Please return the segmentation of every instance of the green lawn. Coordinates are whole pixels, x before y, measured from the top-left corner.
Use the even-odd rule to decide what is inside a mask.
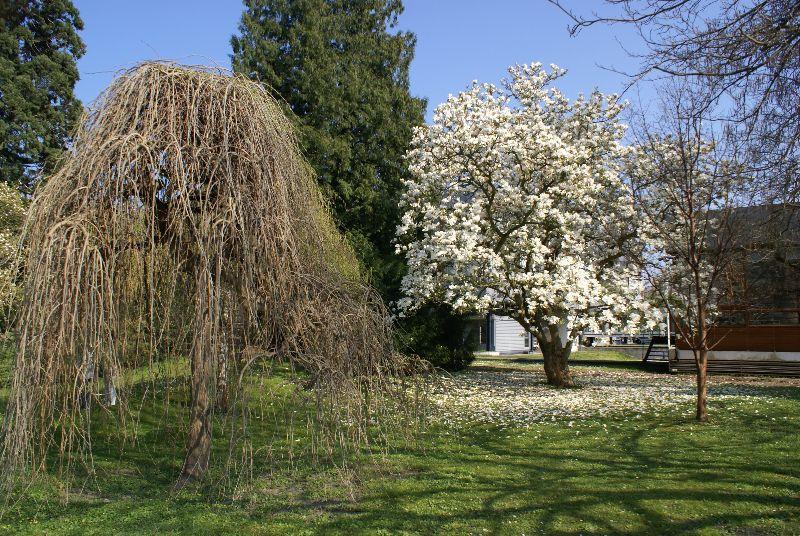
[[[573,353],[569,358],[573,361],[637,361],[641,361],[639,358],[633,357],[618,351],[608,350],[584,349]]]
[[[174,492],[169,487],[180,465],[180,441],[155,426],[146,426],[139,447],[119,455],[116,449],[97,446],[96,477],[81,489],[71,489],[71,500],[65,504],[58,480],[36,485],[0,519],[0,532],[30,534],[317,534],[611,534],[799,534],[800,525],[800,388],[787,382],[770,385],[761,382],[711,402],[712,423],[701,426],[690,421],[691,401],[661,412],[579,419],[562,419],[517,426],[497,425],[476,418],[469,424],[435,423],[415,442],[400,441],[390,454],[359,460],[347,470],[301,465],[294,471],[263,472],[245,497],[233,499],[208,489]],[[692,380],[637,371],[635,378],[681,385]],[[600,374],[624,375],[618,368],[584,367],[577,369]],[[468,372],[457,377],[466,382],[474,375],[499,373]],[[533,369],[513,374],[541,374]]]
[[[572,353],[570,357],[570,362],[594,361],[617,362],[638,362],[642,360],[617,351],[611,350],[590,350],[584,349]],[[498,356],[482,355],[476,356],[476,361],[500,361],[504,362],[515,361],[522,363],[526,361],[534,361],[542,359],[541,354],[515,354],[511,355],[502,355]]]

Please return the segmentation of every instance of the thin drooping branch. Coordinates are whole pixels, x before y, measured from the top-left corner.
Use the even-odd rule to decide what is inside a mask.
[[[727,125],[727,135],[736,139],[749,154],[754,188],[758,188],[762,202],[791,204],[800,198],[800,116],[796,111],[800,106],[800,0],[605,0],[606,12],[581,13],[576,10],[580,3],[564,0],[549,0],[571,19],[570,32],[574,36],[582,30],[598,24],[626,25],[635,29],[642,51],[629,54],[640,62],[635,71],[627,74],[632,85],[654,74],[687,80],[704,89],[704,108],[715,111],[716,119]]]

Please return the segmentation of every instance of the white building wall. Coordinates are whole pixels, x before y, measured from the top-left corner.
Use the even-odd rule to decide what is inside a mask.
[[[526,353],[531,351],[529,346],[526,343],[525,330],[517,321],[505,316],[492,315],[492,321],[491,325],[493,330],[491,335],[492,345],[491,351],[505,354],[514,353]],[[572,341],[572,351],[577,351],[579,348],[579,336]],[[535,338],[532,343],[536,346]],[[538,351],[537,347],[534,351]]]
[[[516,321],[508,317],[502,316],[494,316],[494,351],[502,353],[523,353],[529,351],[525,344],[525,331],[521,325]]]

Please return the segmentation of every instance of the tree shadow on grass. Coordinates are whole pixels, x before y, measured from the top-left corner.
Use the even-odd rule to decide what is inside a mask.
[[[486,530],[492,533],[604,534],[681,533],[704,531],[723,533],[749,528],[788,533],[800,531],[800,453],[796,448],[800,395],[787,389],[764,392],[782,399],[782,409],[791,419],[765,422],[765,416],[747,410],[728,415],[720,409],[709,426],[673,416],[636,421],[605,419],[609,432],[596,422],[575,431],[558,422],[538,425],[528,431],[477,426],[459,430],[433,427],[417,445],[400,442],[389,456],[367,459],[357,469],[356,493],[350,496],[336,481],[337,475],[298,453],[291,469],[285,460],[261,459],[255,471],[258,476],[246,500],[232,500],[210,485],[174,492],[169,488],[181,465],[181,433],[164,431],[158,412],[145,412],[138,445],[121,453],[112,444],[96,444],[96,472],[67,505],[56,500],[24,502],[0,522],[0,526],[47,532],[181,533],[242,532],[275,533],[468,533]],[[286,432],[262,423],[261,439]],[[216,455],[222,454],[226,445],[217,445]]]
[[[452,451],[428,454],[428,464],[460,467],[462,470],[434,476],[414,488],[400,493],[390,484],[379,498],[362,504],[362,510],[355,518],[366,526],[394,532],[415,530],[415,527],[454,532],[472,527],[487,527],[492,532],[511,532],[533,529],[551,534],[567,533],[685,533],[702,529],[720,529],[794,521],[800,515],[800,503],[795,499],[800,492],[800,471],[794,465],[776,465],[773,460],[760,461],[751,457],[729,456],[714,463],[715,452],[697,457],[696,448],[665,457],[658,450],[665,445],[645,445],[652,432],[644,429],[631,430],[616,441],[618,450],[591,450],[585,446],[578,453],[565,454],[550,446],[531,451],[528,457],[520,456],[519,448],[498,439],[495,433],[473,437],[474,455],[456,455]],[[451,494],[463,498],[450,504],[454,512],[427,510],[418,506]],[[333,520],[325,527],[346,531],[356,520]],[[469,497],[482,497],[479,505],[471,504]],[[375,508],[363,508],[363,504],[374,504]],[[484,452],[491,453],[491,459],[484,459]]]
[[[669,373],[669,365],[665,362],[646,362],[637,360],[623,361],[616,360],[588,359],[583,359],[579,361],[569,361],[570,368],[594,368],[599,367],[620,370],[632,370],[663,374]],[[503,372],[513,371],[530,372],[530,370],[525,368],[499,365],[474,364],[469,367],[469,370]],[[497,360],[504,363],[522,365],[543,365],[543,359],[517,357],[517,358]]]

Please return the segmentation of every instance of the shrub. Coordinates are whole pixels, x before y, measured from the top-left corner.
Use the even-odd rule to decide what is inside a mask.
[[[413,353],[428,360],[434,366],[448,370],[459,370],[468,366],[474,358],[473,352],[477,344],[474,324],[468,315],[455,314],[447,305],[428,305],[402,321],[399,328],[400,345],[406,352]]]

